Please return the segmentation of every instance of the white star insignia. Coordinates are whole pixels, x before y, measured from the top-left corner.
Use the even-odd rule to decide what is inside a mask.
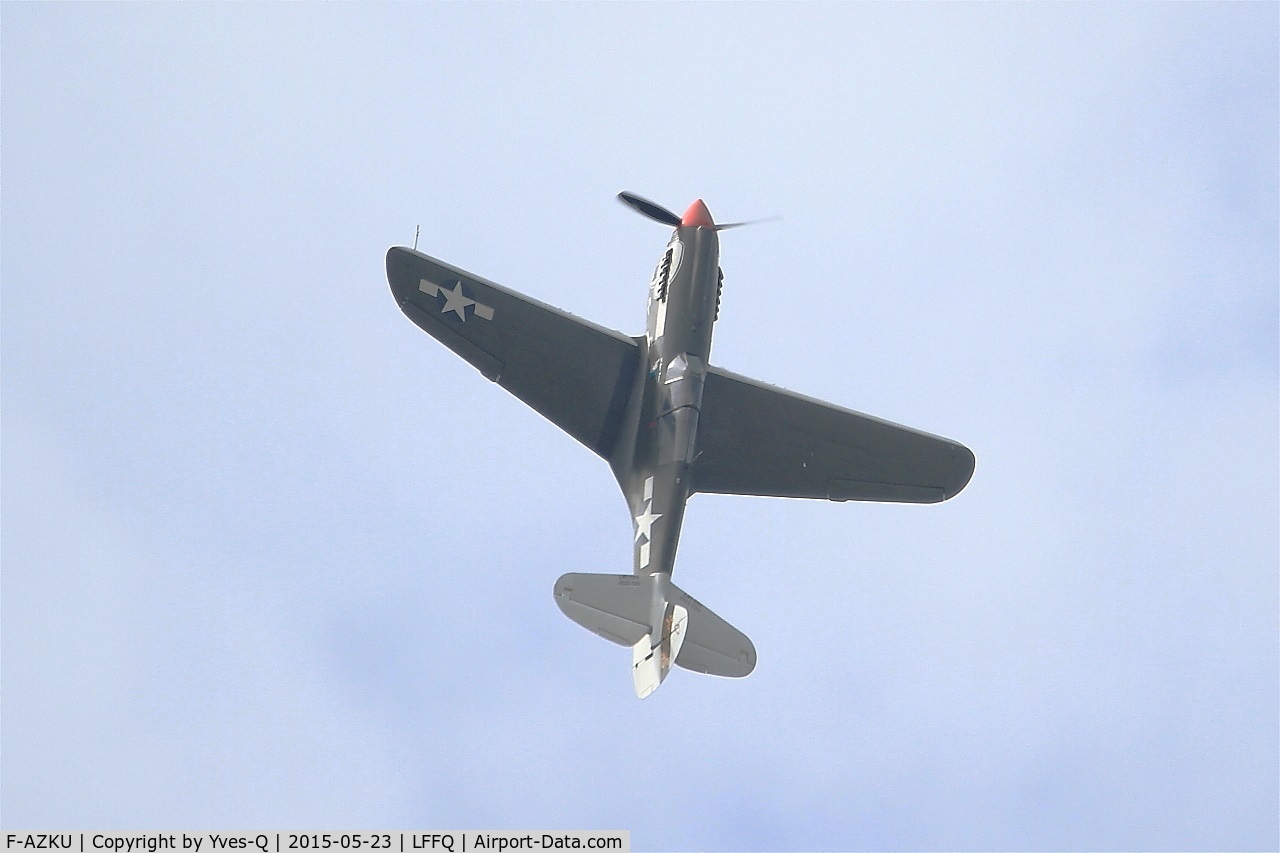
[[[635,538],[638,542],[642,535],[647,538],[652,538],[651,528],[654,522],[663,516],[652,512],[651,502],[647,502],[643,514],[635,516],[635,522],[637,530]]]
[[[485,320],[493,320],[495,313],[494,308],[466,296],[461,280],[456,280],[451,291],[426,279],[421,279],[418,290],[430,296],[437,297],[443,293],[446,300],[445,304],[441,310],[441,314],[452,312],[456,314],[464,323],[467,319],[466,308],[472,305],[472,316],[478,317]]]
[[[445,295],[446,302],[441,311],[442,315],[451,311],[456,313],[464,323],[466,319],[465,308],[469,305],[475,305],[476,301],[464,295],[461,281],[456,281],[452,291],[440,287],[440,292]]]

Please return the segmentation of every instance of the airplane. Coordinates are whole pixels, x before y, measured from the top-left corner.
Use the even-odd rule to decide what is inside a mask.
[[[716,223],[700,198],[681,215],[625,191],[617,198],[637,212],[674,229],[649,282],[645,334],[632,337],[587,321],[414,250],[393,246],[385,256],[389,285],[402,312],[418,326],[609,463],[634,520],[632,574],[566,573],[554,583],[554,600],[567,617],[601,637],[632,649],[632,680],[637,697],[646,698],[664,681],[672,665],[717,676],[744,677],[756,668],[756,650],[748,637],[671,582],[687,499],[698,493],[933,504],[956,496],[971,480],[976,458],[963,444],[810,398],[724,370],[709,361],[724,279],[719,263],[719,231],[749,223]]]

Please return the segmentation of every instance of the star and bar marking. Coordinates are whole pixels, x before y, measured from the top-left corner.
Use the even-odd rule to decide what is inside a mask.
[[[644,508],[643,513],[635,516],[636,534],[635,539],[638,543],[642,536],[646,540],[639,546],[640,568],[648,567],[650,560],[650,540],[652,536],[652,527],[654,522],[662,517],[661,513],[652,513],[653,476],[645,480],[644,491]]]
[[[421,279],[418,290],[431,297],[444,296],[446,301],[440,313],[443,315],[451,312],[456,314],[464,323],[467,319],[466,310],[467,306],[472,306],[472,315],[487,320],[492,320],[495,312],[492,307],[479,302],[465,295],[461,280],[454,281],[452,290],[425,279]]]

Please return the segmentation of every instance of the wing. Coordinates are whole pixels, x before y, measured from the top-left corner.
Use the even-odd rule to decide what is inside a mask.
[[[691,474],[693,489],[698,492],[850,500],[931,503],[951,498],[965,487],[974,472],[974,455],[965,447],[955,442],[831,405],[713,367],[707,373],[699,422],[697,453]]]
[[[639,360],[638,345],[632,338],[593,324],[417,252],[399,247],[390,249],[386,259],[389,284],[403,312],[421,328],[596,453],[608,458],[615,442]]]

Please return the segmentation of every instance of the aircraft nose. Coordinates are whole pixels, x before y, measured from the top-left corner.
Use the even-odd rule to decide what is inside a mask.
[[[681,220],[681,226],[697,226],[715,228],[714,223],[706,206],[701,199],[696,199],[689,207],[684,214]]]

